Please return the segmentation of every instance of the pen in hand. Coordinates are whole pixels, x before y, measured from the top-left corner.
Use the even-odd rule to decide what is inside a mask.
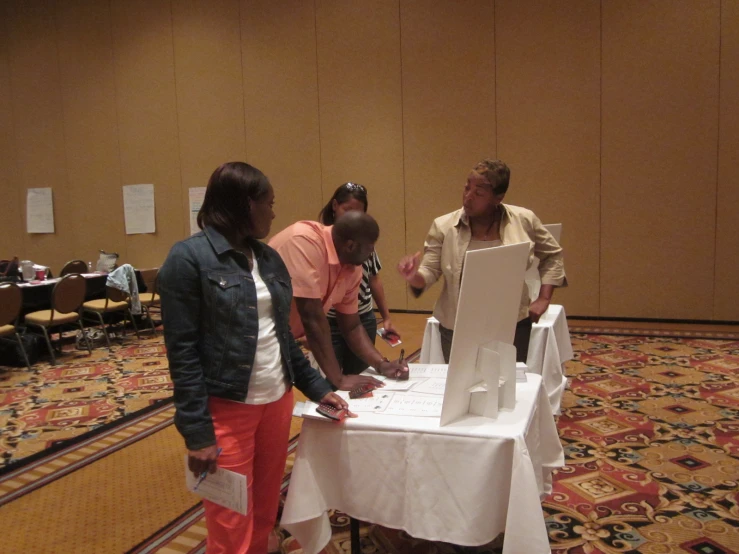
[[[409,369],[408,365],[404,360],[405,354],[405,350],[401,349],[400,355],[398,361],[398,363],[402,368],[396,372],[396,378],[402,380],[407,380],[409,377]]]
[[[195,485],[192,490],[196,491],[202,482],[204,481],[208,474],[208,470],[204,470],[200,475]],[[222,448],[218,448],[216,456],[217,457],[221,454],[222,450]]]

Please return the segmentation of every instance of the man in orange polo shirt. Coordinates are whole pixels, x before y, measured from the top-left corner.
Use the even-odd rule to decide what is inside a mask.
[[[361,265],[372,253],[379,234],[379,228],[374,218],[363,212],[352,211],[341,216],[332,227],[311,221],[300,221],[288,227],[273,237],[268,244],[280,254],[292,278],[293,298],[290,317],[291,330],[297,339],[304,337],[319,366],[333,385],[342,390],[350,390],[356,386],[367,383],[379,386],[380,382],[372,377],[357,375],[343,375],[332,346],[330,329],[326,314],[331,308],[335,308],[340,329],[348,345],[358,357],[388,377],[404,379],[408,377],[408,367],[402,363],[388,361],[374,346],[367,335],[358,315],[358,293],[362,274]]]

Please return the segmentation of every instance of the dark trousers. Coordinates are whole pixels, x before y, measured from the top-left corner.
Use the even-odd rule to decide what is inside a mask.
[[[353,375],[358,374],[367,369],[368,365],[354,354],[344,339],[339,328],[336,318],[328,318],[330,324],[332,344],[339,365],[342,369],[343,374],[348,375]],[[360,320],[366,331],[372,343],[375,344],[377,328],[377,321],[374,312],[371,311],[364,314],[360,314]]]
[[[529,318],[525,318],[517,323],[514,338],[514,345],[516,348],[516,361],[525,363],[527,359],[529,344],[532,328],[532,322]],[[441,340],[442,352],[446,363],[449,364],[452,343],[454,331],[441,326],[439,326]]]

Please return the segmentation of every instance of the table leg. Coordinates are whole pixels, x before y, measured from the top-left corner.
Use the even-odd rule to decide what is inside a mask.
[[[351,550],[351,554],[361,554],[361,549],[359,533],[359,521],[354,518],[350,517],[350,532]]]

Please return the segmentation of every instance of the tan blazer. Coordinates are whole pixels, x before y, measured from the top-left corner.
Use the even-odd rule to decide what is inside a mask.
[[[434,220],[425,240],[423,257],[418,271],[425,281],[424,289],[411,289],[417,297],[437,281],[443,274],[444,278],[443,289],[435,305],[434,314],[444,328],[453,329],[455,320],[461,283],[463,261],[471,239],[471,230],[467,216],[462,208]],[[501,204],[503,211],[500,229],[500,237],[504,245],[530,242],[529,257],[527,267],[531,267],[535,256],[540,260],[539,271],[542,283],[562,287],[568,285],[564,270],[563,251],[561,247],[532,211],[521,207]],[[528,308],[531,302],[527,286],[523,283],[518,321],[528,317]]]

